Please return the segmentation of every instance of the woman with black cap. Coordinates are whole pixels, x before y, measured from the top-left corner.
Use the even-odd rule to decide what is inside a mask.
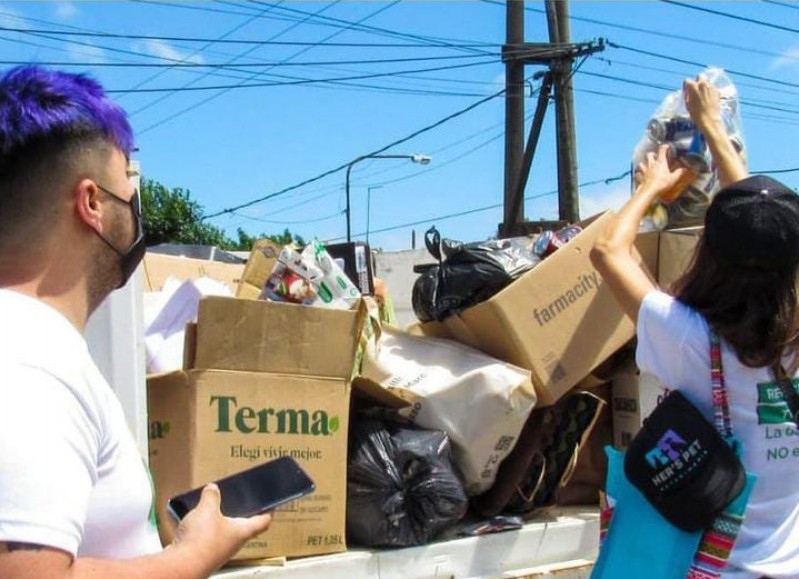
[[[592,261],[625,310],[637,322],[637,362],[641,371],[655,375],[666,388],[681,391],[712,423],[714,410],[710,378],[710,331],[719,336],[733,432],[742,442],[744,468],[758,476],[738,537],[723,575],[724,579],[799,578],[799,429],[796,422],[799,327],[797,320],[797,275],[799,268],[799,196],[783,184],[766,176],[748,176],[742,159],[726,135],[717,91],[703,79],[684,82],[684,96],[692,119],[706,137],[722,186],[706,213],[704,231],[687,272],[665,294],[631,255],[640,220],[654,201],[684,180],[686,169],[670,164],[666,145],[638,167],[636,191],[598,239],[591,253]]]

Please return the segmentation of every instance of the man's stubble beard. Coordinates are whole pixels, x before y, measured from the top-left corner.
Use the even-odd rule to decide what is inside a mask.
[[[91,270],[88,276],[88,294],[89,316],[93,313],[100,305],[118,286],[121,280],[121,274],[120,256],[100,239],[96,238],[92,244]],[[124,251],[130,244],[132,232],[126,230],[131,226],[125,223],[124,218],[117,209],[113,209],[113,221],[108,233],[108,239],[114,246]]]

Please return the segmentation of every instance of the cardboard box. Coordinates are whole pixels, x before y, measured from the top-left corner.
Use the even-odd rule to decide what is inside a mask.
[[[330,309],[275,302],[218,297],[209,297],[200,300],[193,367],[199,368],[281,373],[348,378],[352,376],[354,360],[365,313],[363,309],[345,310]]]
[[[685,272],[690,265],[696,246],[703,230],[700,226],[684,229],[666,230],[660,233],[659,240],[658,265],[658,281],[660,286],[666,290]]]
[[[316,482],[315,493],[277,509],[270,529],[247,543],[233,560],[256,559],[277,556],[300,556],[345,551],[346,477],[347,441],[350,389],[347,379],[213,370],[189,370],[148,378],[148,401],[150,440],[150,464],[156,488],[156,511],[163,542],[171,542],[175,528],[166,509],[167,500],[176,494],[284,454],[294,457]]]
[[[173,277],[180,281],[207,277],[225,283],[230,289],[231,293],[235,292],[244,269],[244,264],[232,264],[208,260],[195,259],[169,255],[147,252],[143,261],[144,269],[145,291],[154,292],[161,291],[167,279]]]
[[[613,441],[614,447],[621,450],[626,449],[633,437],[640,429],[645,418],[665,396],[666,391],[653,375],[640,373],[634,363],[630,363],[614,375],[612,383]]]
[[[552,404],[634,336],[635,328],[632,320],[623,313],[615,297],[590,262],[589,253],[599,233],[604,229],[611,214],[607,213],[592,222],[575,238],[490,299],[443,321],[450,337],[473,346],[495,357],[530,370],[541,406]],[[654,261],[653,239],[650,235],[647,239],[646,261],[636,250],[635,254],[645,267]],[[434,328],[436,336],[441,334],[440,325]],[[425,332],[425,323],[419,326]]]
[[[257,299],[266,281],[271,274],[281,249],[280,245],[269,240],[264,239],[256,241],[251,252],[235,293],[236,297],[247,299]]]
[[[325,246],[329,254],[337,261],[351,281],[361,290],[362,295],[374,295],[374,286],[371,250],[368,244],[358,241],[349,243],[331,244]]]
[[[183,371],[148,377],[148,409],[150,429],[150,464],[156,487],[156,510],[163,541],[170,541],[175,528],[168,519],[166,503],[171,496],[284,454],[295,457],[317,484],[316,492],[277,510],[271,529],[246,544],[233,560],[250,560],[276,556],[301,556],[345,551],[346,476],[347,440],[351,392],[350,382],[365,309],[344,311],[244,299],[211,297],[201,300],[197,325],[187,325]],[[367,383],[360,388],[362,396],[396,407],[405,403]]]

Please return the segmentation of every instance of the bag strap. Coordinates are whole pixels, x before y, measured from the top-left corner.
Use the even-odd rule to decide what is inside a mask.
[[[710,336],[710,355],[712,387],[712,394],[714,409],[714,423],[717,430],[722,436],[729,438],[733,433],[731,423],[729,408],[729,400],[724,378],[721,353],[720,341],[715,331],[711,328],[709,332]]]

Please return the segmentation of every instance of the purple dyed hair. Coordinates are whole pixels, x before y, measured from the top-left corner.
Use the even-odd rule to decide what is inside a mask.
[[[107,96],[101,85],[86,75],[50,70],[34,65],[27,65],[10,69],[0,77],[0,159],[6,158],[35,141],[39,141],[51,135],[89,135],[93,133],[108,140],[128,157],[133,148],[133,133],[124,110]]]

